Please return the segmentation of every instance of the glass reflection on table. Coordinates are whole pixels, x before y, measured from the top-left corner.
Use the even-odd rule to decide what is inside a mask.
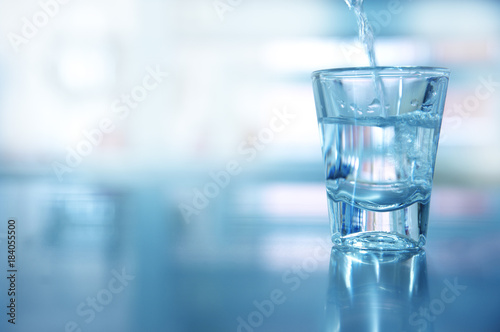
[[[327,315],[326,320],[326,332],[343,331],[371,331],[375,332],[384,331],[412,332],[417,331],[433,331],[432,323],[428,321],[415,319],[422,308],[428,307],[429,295],[427,280],[427,270],[426,255],[424,250],[410,251],[379,252],[332,248],[330,263],[329,282],[326,311]]]

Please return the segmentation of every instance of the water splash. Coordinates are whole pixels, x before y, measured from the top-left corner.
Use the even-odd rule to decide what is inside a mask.
[[[363,45],[366,53],[369,59],[370,66],[374,68],[377,66],[374,48],[374,37],[373,30],[369,22],[363,7],[363,0],[345,0],[350,10],[354,11],[357,18],[359,38],[360,41]],[[372,73],[376,96],[381,105],[386,105],[385,100],[385,93],[383,83],[376,69],[374,69]],[[387,115],[385,107],[382,107],[380,112],[383,117]],[[374,111],[374,106],[369,110]]]
[[[363,0],[345,0],[350,10],[354,11],[357,18],[358,27],[359,31],[359,39],[361,43],[362,43],[369,58],[370,66],[372,67],[376,67],[376,60],[374,50],[374,39],[373,30],[369,22],[363,7]]]

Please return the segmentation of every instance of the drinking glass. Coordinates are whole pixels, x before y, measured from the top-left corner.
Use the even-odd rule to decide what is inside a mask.
[[[420,248],[425,244],[428,225],[430,200],[436,156],[449,75],[449,71],[443,68],[421,67],[364,67],[321,70],[313,73],[312,80],[326,174],[326,187],[332,240],[335,245],[368,249],[395,250]]]

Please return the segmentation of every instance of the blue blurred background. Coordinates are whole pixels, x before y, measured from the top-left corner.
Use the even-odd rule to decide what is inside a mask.
[[[313,70],[369,64],[357,39],[356,19],[342,0],[194,0],[0,1],[0,133],[0,216],[2,223],[13,217],[19,222],[19,331],[72,331],[72,321],[85,331],[237,331],[239,320],[256,309],[252,302],[269,298],[272,289],[288,287],[282,275],[308,258],[321,240],[328,244],[328,224],[323,169],[310,75]],[[494,280],[500,273],[485,252],[496,255],[500,196],[500,112],[500,1],[401,0],[385,1],[366,0],[365,8],[376,33],[375,49],[379,65],[416,65],[449,67],[451,76],[434,179],[428,261],[431,293],[439,294],[442,278],[467,275],[472,285],[480,280],[483,288],[470,292],[472,298],[446,310],[435,324],[438,331],[495,331],[498,323],[491,310],[499,307],[499,295],[491,299],[479,325],[468,325],[464,313],[483,294],[500,294]],[[327,256],[276,313],[265,320],[255,331],[318,331],[323,330],[329,265]],[[104,289],[124,269],[136,277],[87,323],[77,306]],[[469,274],[468,265],[452,255],[453,251],[469,254],[469,263],[476,257],[468,248],[478,246],[479,268]],[[459,240],[449,241],[449,230],[460,229]],[[6,227],[1,226],[0,245],[4,248]],[[12,327],[1,321],[2,331]],[[9,301],[2,289],[0,300]],[[476,230],[486,228],[490,237]],[[280,130],[272,130],[278,120]]]

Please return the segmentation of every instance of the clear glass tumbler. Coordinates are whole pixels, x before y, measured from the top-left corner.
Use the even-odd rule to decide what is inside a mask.
[[[429,207],[436,156],[449,75],[449,70],[442,68],[420,67],[368,67],[319,70],[312,75],[315,102],[322,144],[322,149],[326,173],[326,184],[332,239],[335,245],[369,249],[392,250],[419,248],[425,244],[428,225]]]

